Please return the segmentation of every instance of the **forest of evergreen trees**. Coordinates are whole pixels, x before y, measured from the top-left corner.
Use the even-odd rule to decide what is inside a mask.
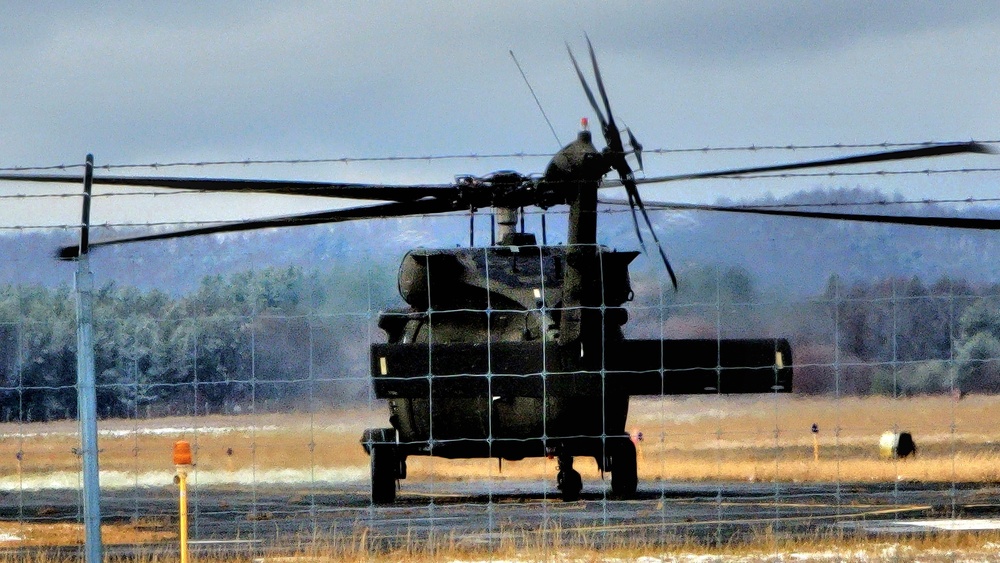
[[[99,412],[101,417],[135,417],[314,409],[369,400],[368,343],[382,338],[373,320],[387,295],[375,296],[363,271],[351,279],[289,267],[204,277],[197,290],[181,296],[112,285],[103,286],[95,295],[96,366]],[[760,295],[748,273],[736,268],[719,273],[688,274],[684,298],[694,302],[715,302],[718,307],[683,307],[663,319],[663,309],[634,304],[630,325],[652,333],[660,326],[704,326],[710,335],[720,314],[740,329],[719,331],[725,337],[767,334],[791,339],[795,356],[797,393],[880,394],[899,395],[950,392],[995,392],[1000,389],[1000,288],[976,286],[961,280],[941,279],[927,285],[919,278],[843,283],[832,277],[824,294],[777,305],[775,294]],[[74,295],[70,288],[23,285],[0,287],[0,421],[40,421],[76,416],[76,316]]]
[[[242,412],[252,410],[303,409],[361,400],[367,397],[367,348],[360,349],[358,335],[370,331],[371,317],[368,310],[350,311],[348,294],[366,290],[335,285],[318,274],[291,267],[204,278],[196,292],[176,298],[162,292],[107,285],[95,292],[94,324],[99,416],[118,417]],[[69,287],[11,286],[0,288],[0,419],[34,421],[76,416],[76,323],[75,296]]]

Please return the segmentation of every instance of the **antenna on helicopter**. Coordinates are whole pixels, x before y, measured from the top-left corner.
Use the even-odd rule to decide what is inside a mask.
[[[519,71],[537,106],[557,142],[559,148],[563,145],[557,133],[542,106],[536,94],[520,64],[512,50],[509,50],[509,53]]]

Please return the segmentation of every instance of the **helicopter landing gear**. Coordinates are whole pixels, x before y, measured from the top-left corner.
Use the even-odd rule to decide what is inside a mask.
[[[635,445],[628,437],[614,442],[611,448],[611,489],[614,496],[621,498],[633,498],[636,494],[638,482],[637,471],[637,453]]]
[[[558,458],[558,463],[557,486],[562,493],[563,501],[570,502],[578,500],[582,487],[582,480],[581,475],[577,471],[573,469],[573,456],[561,455]]]
[[[397,473],[396,468],[399,462],[396,458],[394,445],[386,444],[376,444],[372,446],[370,457],[371,473],[371,499],[374,504],[390,504],[394,502],[396,493]]]
[[[403,477],[403,464],[398,455],[395,440],[395,429],[366,429],[362,442],[370,457],[371,491],[371,500],[373,504],[390,504],[394,502],[396,494],[397,480]]]

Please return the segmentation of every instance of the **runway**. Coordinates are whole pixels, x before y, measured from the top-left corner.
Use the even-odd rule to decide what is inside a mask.
[[[506,541],[542,544],[549,542],[621,543],[624,538],[656,545],[688,540],[707,543],[733,542],[763,533],[814,538],[818,534],[873,534],[934,532],[905,522],[938,521],[951,522],[968,517],[985,521],[1000,517],[997,488],[980,484],[867,484],[645,483],[634,500],[616,500],[597,483],[576,502],[563,502],[552,485],[535,481],[404,482],[395,505],[371,506],[366,480],[339,484],[204,486],[190,490],[190,536],[195,550],[258,552],[315,540],[330,541],[364,537],[371,549],[386,549],[403,545],[440,541],[484,547]],[[177,512],[176,486],[105,490],[102,494],[102,521],[128,523],[147,529],[176,530]],[[35,523],[79,521],[82,517],[77,490],[53,489],[0,495],[0,520]],[[110,547],[111,552],[173,549],[170,544]]]

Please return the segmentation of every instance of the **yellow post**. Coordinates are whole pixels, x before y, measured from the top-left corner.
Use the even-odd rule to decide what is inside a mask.
[[[179,486],[179,517],[180,563],[188,563],[188,525],[187,502],[187,474],[192,465],[192,458],[190,444],[186,441],[181,440],[174,443],[173,458],[174,464],[177,472],[175,480]]]
[[[180,563],[188,563],[188,542],[187,501],[187,475],[185,470],[178,470],[179,486],[179,502],[180,528],[179,532],[180,542]]]

